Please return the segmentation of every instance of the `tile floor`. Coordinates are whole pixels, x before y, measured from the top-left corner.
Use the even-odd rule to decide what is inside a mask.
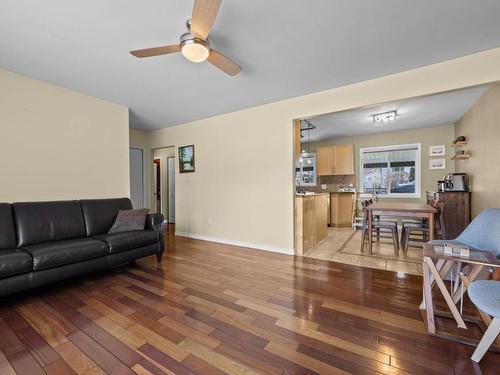
[[[422,275],[422,247],[417,244],[409,247],[407,258],[403,260],[401,250],[399,257],[395,256],[392,242],[386,239],[373,243],[373,255],[369,257],[366,245],[363,253],[360,252],[361,231],[354,231],[350,228],[328,228],[328,237],[320,246],[306,254],[306,256],[320,259],[324,259],[346,264],[357,265],[358,266],[411,274]]]

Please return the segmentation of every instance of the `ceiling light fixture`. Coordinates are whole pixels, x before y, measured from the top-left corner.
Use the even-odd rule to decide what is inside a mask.
[[[375,124],[386,123],[391,121],[395,121],[397,116],[397,111],[390,111],[388,112],[380,113],[372,115],[373,121]]]
[[[208,41],[203,40],[196,37],[189,33],[185,33],[181,38],[181,52],[184,57],[188,60],[196,63],[205,61],[208,58],[210,49]]]

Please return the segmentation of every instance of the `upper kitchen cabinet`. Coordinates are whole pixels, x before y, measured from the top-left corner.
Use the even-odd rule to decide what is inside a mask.
[[[335,173],[335,147],[321,147],[316,149],[317,176],[334,175]]]
[[[353,144],[349,145],[343,145],[335,146],[335,175],[354,175],[354,157]]]
[[[318,176],[339,175],[354,175],[354,158],[353,145],[339,145],[337,146],[321,147],[316,150],[317,166],[317,172]]]

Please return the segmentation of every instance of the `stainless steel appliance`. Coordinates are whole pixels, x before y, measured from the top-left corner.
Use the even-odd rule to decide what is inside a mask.
[[[444,191],[469,191],[469,183],[467,174],[463,173],[449,173],[444,176]]]

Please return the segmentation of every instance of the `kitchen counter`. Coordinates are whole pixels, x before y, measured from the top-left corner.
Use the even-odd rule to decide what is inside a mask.
[[[317,196],[328,195],[331,193],[326,192],[324,193],[320,193],[298,194],[294,195],[298,198],[304,198]]]

